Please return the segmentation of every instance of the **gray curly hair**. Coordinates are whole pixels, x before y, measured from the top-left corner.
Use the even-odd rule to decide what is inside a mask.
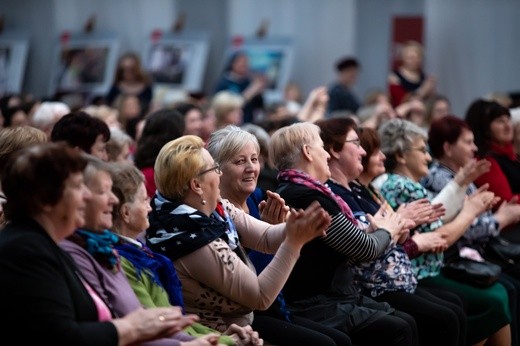
[[[415,139],[419,137],[427,141],[428,137],[427,132],[423,129],[410,121],[396,118],[397,119],[392,119],[382,124],[378,131],[381,139],[381,151],[385,154],[386,158],[385,165],[388,172],[392,172],[395,168],[397,163],[396,159],[398,155],[402,154],[410,148]]]

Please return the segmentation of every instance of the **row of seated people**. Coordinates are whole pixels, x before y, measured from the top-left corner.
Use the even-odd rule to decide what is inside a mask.
[[[510,344],[516,337],[515,279],[504,275],[500,282],[486,289],[478,289],[442,276],[443,251],[449,246],[465,247],[497,236],[499,231],[519,221],[516,203],[502,203],[492,216],[488,210],[498,203],[493,192],[480,189],[467,198],[442,197],[444,209],[426,199],[430,195],[418,182],[430,173],[426,132],[408,122],[396,119],[383,124],[379,133],[356,127],[354,120],[346,118],[297,123],[274,132],[269,145],[269,154],[279,172],[278,194],[269,192],[262,196],[256,190],[261,158],[258,140],[246,131],[230,126],[214,133],[206,144],[197,136],[181,136],[160,148],[152,172],[157,189],[149,205],[143,177],[127,182],[134,190],[133,196],[117,193],[118,182],[133,165],[116,169],[90,157],[83,178],[89,189],[84,189],[81,181],[68,185],[83,164],[76,163],[71,171],[59,173],[67,167],[52,160],[84,160],[57,155],[68,151],[54,145],[29,149],[12,159],[1,182],[7,199],[6,216],[10,222],[0,236],[5,238],[3,249],[16,248],[15,230],[39,228],[25,221],[32,217],[41,227],[74,258],[76,264],[67,263],[68,269],[79,266],[80,282],[97,303],[98,319],[129,315],[135,324],[138,306],[183,305],[187,313],[196,313],[205,327],[194,324],[195,316],[174,314],[172,310],[148,309],[145,316],[154,322],[150,331],[126,335],[129,321],[102,324],[114,339],[113,327],[123,337],[146,339],[175,334],[173,340],[156,341],[187,343],[262,343],[256,332],[271,344],[375,344],[383,342],[397,345],[428,344]],[[473,180],[490,167],[486,161],[470,162],[477,148],[444,148],[444,143],[461,146],[468,140],[446,138],[436,157],[454,177],[432,184],[439,190],[451,179],[463,196]],[[9,277],[28,267],[9,268],[11,251],[3,251],[6,274],[2,287],[12,289],[6,297],[29,292],[14,290],[18,282]],[[62,194],[38,201],[42,179],[63,179],[53,184],[64,188]],[[207,327],[234,336],[218,340],[212,335],[195,339],[177,331],[181,324],[191,324],[190,334],[207,333]],[[380,189],[381,195],[368,184],[384,172],[384,156],[391,174]],[[162,288],[162,303],[145,299],[151,286]],[[85,151],[95,155],[95,141],[106,142],[106,137],[96,133]],[[60,122],[51,136],[54,142],[64,140],[58,133],[67,133]],[[482,221],[472,237],[467,229],[483,216],[495,221]],[[135,235],[121,231],[125,214]],[[44,336],[62,327],[46,329],[42,325],[33,327]],[[365,133],[373,135],[372,154],[367,155],[370,139],[364,144]],[[364,192],[354,196],[359,206],[345,197],[358,190]],[[131,245],[149,254],[140,260]],[[124,261],[114,254],[113,247],[119,248]],[[250,257],[257,266],[259,275],[250,266]],[[459,125],[461,135],[471,130]],[[126,288],[133,287],[141,301]],[[260,255],[265,252],[276,254],[271,258]],[[175,278],[172,261],[182,285]],[[159,267],[171,274],[154,272]],[[121,238],[106,229],[124,234]],[[456,156],[456,165],[448,159]],[[52,294],[42,289],[42,296]]]

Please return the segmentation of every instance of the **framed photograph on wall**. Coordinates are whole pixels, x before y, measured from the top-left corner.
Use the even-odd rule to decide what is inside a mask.
[[[225,64],[223,71],[226,69],[232,56],[238,52],[244,52],[248,56],[249,64],[249,68],[252,75],[259,74],[264,75],[267,79],[268,86],[263,95],[268,102],[282,99],[285,86],[288,82],[292,71],[294,50],[292,38],[247,38],[238,40],[234,38],[226,52]]]
[[[209,50],[209,35],[202,33],[183,33],[160,33],[157,35],[152,35],[152,39],[147,44],[143,56],[143,60],[145,68],[151,75],[155,84],[159,86],[174,89],[180,89],[190,92],[197,92],[201,90],[205,74]]]
[[[50,93],[56,95],[68,95],[72,94],[95,95],[99,95],[107,93],[113,81],[118,55],[119,46],[118,41],[115,37],[80,34],[76,34],[65,38],[62,36],[55,51],[52,76],[50,87]]]
[[[21,93],[29,47],[29,42],[27,38],[21,35],[3,33],[0,37],[0,96],[9,93]]]

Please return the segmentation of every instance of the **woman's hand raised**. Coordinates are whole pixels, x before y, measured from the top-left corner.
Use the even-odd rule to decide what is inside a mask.
[[[321,207],[319,203],[315,201],[308,206],[305,210],[297,210],[291,209],[290,215],[288,217],[286,225],[286,241],[300,247],[306,243],[319,236],[325,236],[327,228],[328,228],[331,222],[331,216]]]
[[[259,208],[261,220],[267,222],[271,224],[277,224],[285,222],[288,216],[289,210],[290,208],[285,204],[285,200],[278,194],[270,191],[266,191],[267,199],[259,203]]]
[[[415,224],[413,220],[401,217],[398,213],[392,211],[387,208],[385,203],[380,209],[374,216],[367,214],[370,223],[373,230],[379,229],[383,229],[388,231],[395,242],[397,242],[400,238],[405,237],[409,233],[409,229],[415,226]]]

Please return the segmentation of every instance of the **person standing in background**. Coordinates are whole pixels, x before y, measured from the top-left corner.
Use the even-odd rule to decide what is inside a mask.
[[[328,113],[330,114],[336,111],[348,111],[354,114],[356,113],[361,104],[358,98],[353,91],[353,87],[357,80],[358,74],[361,67],[358,61],[352,57],[344,57],[336,63],[337,81],[329,87],[328,92],[329,96],[328,109]]]

